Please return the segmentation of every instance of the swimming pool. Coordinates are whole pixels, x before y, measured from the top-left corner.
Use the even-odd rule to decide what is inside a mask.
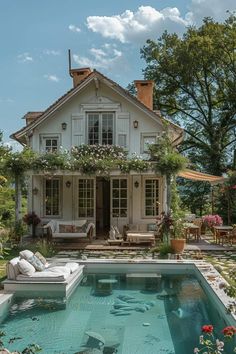
[[[201,326],[205,324],[213,324],[218,332],[228,323],[215,306],[214,301],[209,301],[209,297],[196,277],[190,270],[166,271],[162,270],[158,273],[155,267],[150,265],[145,268],[132,268],[127,272],[117,273],[112,268],[105,272],[105,265],[99,269],[97,265],[88,269],[81,282],[69,300],[60,299],[26,298],[16,298],[10,308],[8,315],[2,324],[0,329],[6,333],[4,340],[10,350],[21,350],[31,343],[36,343],[43,348],[42,353],[49,354],[102,353],[137,354],[190,354],[198,343]],[[230,348],[226,353],[231,353]],[[96,267],[97,273],[93,272]]]

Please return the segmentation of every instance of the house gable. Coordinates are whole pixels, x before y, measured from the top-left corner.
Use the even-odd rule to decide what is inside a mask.
[[[12,135],[13,138],[19,141],[23,144],[29,144],[30,137],[35,134],[34,130],[38,131],[40,126],[45,124],[45,122],[57,117],[57,112],[77,97],[81,96],[82,93],[92,87],[94,93],[87,102],[83,102],[75,114],[81,114],[79,110],[93,109],[96,110],[109,110],[109,109],[118,111],[119,109],[120,102],[123,101],[122,105],[125,107],[124,100],[131,109],[135,107],[137,112],[139,111],[143,117],[147,117],[155,123],[159,130],[163,130],[163,120],[166,121],[160,115],[152,111],[127,91],[120,86],[97,71],[93,71],[77,86],[72,89],[60,98],[36,119],[27,126]],[[169,128],[172,132],[175,140],[177,138],[182,134],[182,129],[169,121]],[[102,86],[104,88],[105,94],[97,94],[100,91]],[[113,92],[116,94],[114,99],[111,98]]]

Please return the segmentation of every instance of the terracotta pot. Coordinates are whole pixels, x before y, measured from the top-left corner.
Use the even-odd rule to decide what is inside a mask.
[[[184,240],[186,239],[171,239],[170,242],[171,242],[171,246],[175,254],[176,253],[182,253],[184,250],[186,241]]]

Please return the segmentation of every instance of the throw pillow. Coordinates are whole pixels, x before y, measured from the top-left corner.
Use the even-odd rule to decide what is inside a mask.
[[[117,226],[113,226],[113,227],[115,231],[115,236],[118,237],[120,236],[120,234],[119,230]]]
[[[32,257],[28,259],[28,262],[32,265],[33,265],[37,272],[38,271],[43,271],[45,268],[44,264],[34,255]]]
[[[82,226],[74,226],[74,233],[86,233],[86,232],[89,222],[84,223]]]
[[[46,265],[47,264],[47,260],[46,259],[40,252],[36,252],[35,255],[42,263],[42,264]]]
[[[84,229],[83,226],[74,226],[73,231],[75,233],[84,233]]]
[[[20,273],[18,266],[18,263],[20,259],[19,257],[16,257],[14,258],[8,262],[6,268],[7,266],[7,279],[14,280],[16,280],[16,278]]]
[[[73,233],[74,227],[73,225],[67,225],[59,224],[59,233]]]
[[[31,276],[35,273],[35,269],[33,265],[31,264],[26,260],[25,259],[21,259],[17,264],[18,264],[18,268],[21,274],[29,276]]]
[[[111,230],[109,232],[109,238],[112,240],[116,240],[116,237],[114,228],[111,227]]]
[[[32,251],[28,250],[24,250],[20,252],[19,253],[21,258],[27,260],[33,256],[34,254]]]

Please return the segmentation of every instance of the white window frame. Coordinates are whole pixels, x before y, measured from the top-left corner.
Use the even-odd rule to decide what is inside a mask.
[[[115,143],[115,112],[111,111],[90,111],[86,113],[87,120],[86,118],[87,123],[87,127],[86,132],[87,132],[86,137],[87,144],[92,145],[94,144],[89,144],[89,115],[93,114],[97,114],[98,115],[99,127],[99,132],[98,143],[96,144],[102,144],[102,138],[103,140],[102,134],[103,118],[103,114],[111,114],[112,116],[112,144],[108,144],[110,145],[114,145]],[[106,145],[105,143],[104,145]]]
[[[60,134],[43,134],[45,135],[40,135],[40,151],[45,153],[48,152],[53,152],[51,148],[51,150],[49,151],[46,150],[46,140],[57,140],[57,148],[54,152],[58,152],[60,148],[61,142],[61,138]]]
[[[151,133],[142,133],[141,136],[141,148],[140,152],[143,153],[148,153],[148,149],[144,146],[146,145],[145,140],[149,138],[152,139],[156,140],[152,143],[150,144],[154,144],[157,143],[157,138],[158,140],[159,134],[157,133],[153,133],[149,132]]]
[[[162,189],[161,179],[150,176],[151,177],[145,176],[147,177],[143,177],[143,181],[142,186],[143,184],[142,193],[142,200],[143,208],[142,206],[143,214],[143,218],[147,218],[151,219],[155,218],[159,215],[162,210],[161,206],[162,200],[161,187]],[[147,180],[156,181],[158,182],[158,199],[156,193],[156,189],[155,189],[153,197],[153,208],[155,208],[156,214],[150,215],[146,215],[146,182]]]
[[[52,178],[44,178],[43,181],[43,198],[44,196],[43,203],[43,211],[44,217],[48,217],[55,218],[61,217],[62,213],[61,211],[62,203],[62,179],[59,177],[56,177]],[[46,181],[53,181],[55,180],[59,181],[58,194],[59,194],[58,199],[58,209],[59,213],[57,214],[46,214]]]
[[[86,177],[82,177],[77,179],[77,218],[80,219],[94,219],[96,216],[96,207],[95,209],[96,203],[96,188],[95,181],[97,181],[93,178]],[[80,207],[79,203],[80,195],[80,181],[83,180],[91,181],[93,188],[93,198],[89,198],[92,203],[92,207],[93,215],[88,215],[88,198],[84,198],[84,199],[86,202],[85,211],[86,209],[85,215],[81,215],[80,212]],[[86,195],[87,197],[87,188],[85,193]]]
[[[111,216],[113,219],[118,218],[127,218],[129,210],[128,211],[129,205],[128,206],[129,201],[129,183],[128,178],[124,177],[113,177],[111,180]],[[118,196],[117,198],[113,198],[113,191],[114,189],[118,189]],[[118,188],[113,188],[113,184],[115,180],[119,180],[119,184]],[[121,180],[126,180],[126,188],[121,188]],[[124,189],[126,190],[126,198],[121,197],[121,190]],[[121,211],[122,209],[126,209],[126,215],[121,215]],[[126,207],[122,206],[122,200],[126,200]],[[114,206],[113,201],[116,200],[118,201],[118,206]],[[114,210],[116,210],[116,208],[118,212],[114,214]]]

